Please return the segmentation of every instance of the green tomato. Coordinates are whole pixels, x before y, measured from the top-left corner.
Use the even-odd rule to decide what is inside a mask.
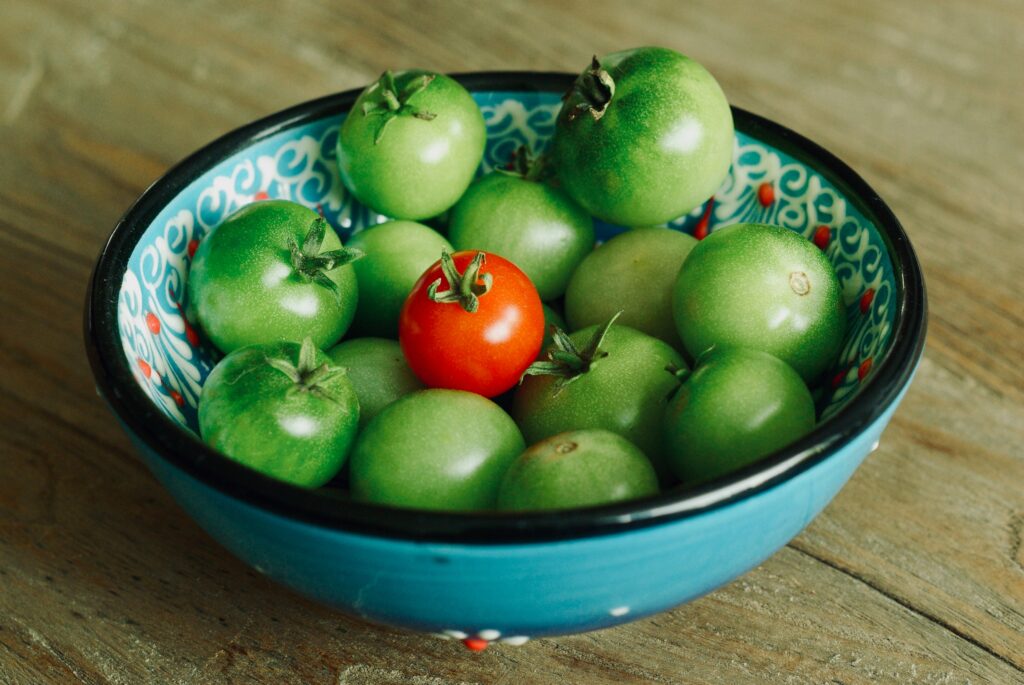
[[[785,228],[760,224],[738,224],[714,231],[693,249],[678,275],[673,294],[674,317],[678,332],[688,352],[695,357],[712,346],[737,346],[765,351],[788,363],[809,383],[813,382],[836,360],[846,331],[846,321],[840,284],[829,260],[815,245],[798,234]]]
[[[203,440],[228,457],[268,476],[303,487],[314,488],[326,483],[340,470],[355,439],[359,417],[359,406],[355,390],[343,370],[332,365],[330,359],[308,340],[302,345],[286,342],[247,346],[230,352],[214,367],[203,386],[198,409],[199,428]]]
[[[692,236],[667,228],[639,228],[619,234],[588,255],[573,274],[565,298],[566,317],[572,330],[604,322],[618,311],[623,311],[618,322],[658,338],[679,350],[683,349],[673,320],[672,294],[678,273],[689,252],[698,243]]]
[[[402,397],[424,387],[408,366],[397,341],[378,338],[355,338],[340,343],[327,353],[335,365],[345,369],[359,400],[360,410],[359,429],[364,428],[383,408]]]
[[[452,210],[448,234],[456,249],[484,250],[507,258],[524,271],[534,284],[542,300],[551,300],[562,295],[575,268],[592,249],[595,240],[593,222],[589,214],[561,190],[541,182],[503,171],[493,171],[472,184]]]
[[[425,270],[440,259],[443,250],[452,250],[451,244],[437,232],[419,223],[408,221],[390,221],[354,234],[349,240],[349,246],[363,251],[365,256],[353,264],[359,285],[359,301],[352,330],[362,335],[397,338],[400,311],[413,286]]]
[[[224,353],[252,344],[301,340],[309,336],[319,348],[332,345],[347,331],[355,314],[358,298],[358,286],[352,266],[347,264],[359,253],[345,250],[332,228],[313,210],[289,201],[271,200],[246,205],[228,217],[202,240],[195,252],[188,276],[188,296],[190,310],[209,339]]]
[[[360,202],[377,212],[393,218],[420,220],[439,215],[454,204],[472,181],[483,155],[486,133],[483,117],[471,95],[458,83],[447,76],[420,70],[387,73],[361,93],[341,126],[337,147],[339,167],[343,183]]]
[[[496,404],[475,393],[445,389],[429,389],[408,394],[385,408],[372,420],[359,437],[350,463],[352,496],[358,500],[405,507],[441,510],[483,510],[495,507],[500,480],[511,463],[526,448],[523,438],[512,419]]]
[[[668,398],[677,382],[666,367],[683,368],[685,363],[680,354],[663,342],[629,327],[613,324],[600,341],[595,354],[587,355],[603,327],[591,326],[567,336],[574,346],[582,355],[569,366],[580,370],[578,374],[567,367],[563,375],[557,370],[526,376],[513,398],[513,415],[530,444],[566,431],[603,428],[618,433],[640,448],[651,461],[660,477],[668,478],[670,472],[665,461],[661,424]],[[550,369],[555,362],[536,362],[535,367]],[[555,348],[556,356],[561,356],[565,350]]]
[[[650,47],[613,53],[597,61],[577,79],[557,118],[553,149],[560,178],[566,191],[593,215],[605,221],[628,226],[658,225],[683,215],[708,199],[724,181],[731,163],[734,142],[733,123],[730,107],[718,83],[700,64],[670,49]]]
[[[746,466],[807,434],[815,424],[814,404],[809,390],[799,375],[789,366],[770,354],[742,348],[713,349],[701,356],[694,371],[674,395],[666,412],[664,426],[669,460],[674,474],[687,484],[702,483]]]
[[[530,447],[510,466],[503,479],[498,494],[498,508],[505,510],[546,510],[593,506],[644,497],[658,493],[658,480],[649,460],[638,448],[624,438],[607,430],[592,429],[566,432],[546,439]]]

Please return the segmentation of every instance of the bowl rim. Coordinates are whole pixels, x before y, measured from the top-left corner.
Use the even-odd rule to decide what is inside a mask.
[[[683,519],[737,502],[784,483],[836,453],[882,414],[909,382],[923,352],[927,308],[924,281],[918,260],[902,225],[879,195],[851,168],[822,147],[776,122],[732,106],[735,128],[801,161],[831,181],[877,225],[892,261],[895,288],[896,316],[890,347],[848,404],[803,438],[745,468],[696,487],[679,486],[648,498],[582,509],[529,513],[427,511],[356,502],[338,492],[306,490],[266,477],[223,456],[158,410],[136,382],[120,340],[117,311],[122,278],[137,241],[165,205],[197,178],[234,153],[281,132],[348,111],[362,88],[329,95],[297,104],[226,133],[178,162],[144,191],[119,220],[100,251],[88,285],[84,321],[86,351],[99,392],[123,426],[157,456],[215,491],[276,515],[337,531],[390,539],[490,545],[553,541],[607,535]],[[497,71],[450,75],[470,91],[521,92],[566,92],[577,75],[563,72]]]

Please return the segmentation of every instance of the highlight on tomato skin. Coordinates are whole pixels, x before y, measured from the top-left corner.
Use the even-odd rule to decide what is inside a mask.
[[[411,369],[427,386],[471,391],[492,398],[512,388],[539,352],[544,332],[544,314],[540,298],[530,279],[513,263],[495,254],[473,249],[448,254],[428,268],[413,287],[403,306],[399,323],[399,341]]]

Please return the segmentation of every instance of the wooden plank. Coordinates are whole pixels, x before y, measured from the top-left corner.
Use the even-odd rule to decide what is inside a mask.
[[[1009,663],[1024,669],[1024,567],[1021,555],[1021,522],[1024,518],[1024,461],[1021,452],[1007,452],[1007,445],[1020,444],[1022,421],[1019,401],[989,392],[981,386],[950,393],[956,377],[927,358],[906,405],[883,438],[883,446],[862,468],[829,510],[792,544],[796,548],[844,570],[958,634],[977,641]],[[987,418],[982,432],[967,419],[979,412]]]

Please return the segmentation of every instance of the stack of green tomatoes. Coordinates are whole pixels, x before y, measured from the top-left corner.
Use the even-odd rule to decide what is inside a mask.
[[[297,203],[272,199],[244,206],[207,234],[195,252],[188,280],[189,314],[223,356],[205,382],[199,404],[200,436],[224,455],[268,476],[301,487],[342,486],[357,500],[405,507],[451,510],[540,510],[592,506],[649,496],[669,487],[705,483],[740,470],[809,433],[816,421],[811,388],[835,361],[846,330],[839,281],[822,251],[793,231],[767,225],[741,224],[717,229],[703,240],[661,226],[706,202],[724,180],[731,165],[734,135],[730,108],[716,80],[697,62],[665,48],[638,48],[595,58],[564,99],[549,152],[519,149],[505,168],[477,177],[486,141],[484,120],[470,93],[448,76],[420,70],[386,73],[362,92],[338,131],[337,157],[343,185],[364,205],[390,219],[341,241],[325,217]],[[595,248],[594,220],[633,227]]]

